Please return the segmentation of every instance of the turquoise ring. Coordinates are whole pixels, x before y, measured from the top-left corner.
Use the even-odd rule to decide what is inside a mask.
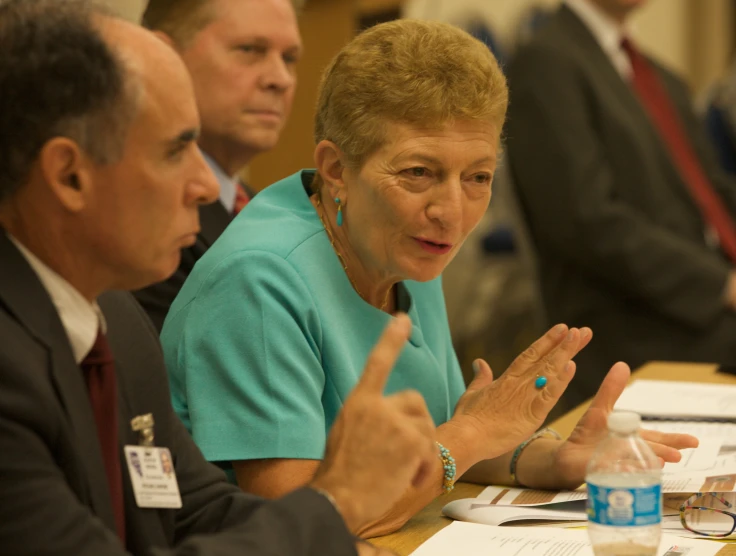
[[[544,376],[540,376],[538,377],[537,377],[534,384],[535,384],[535,388],[540,389],[540,390],[544,388],[547,383],[547,378]]]

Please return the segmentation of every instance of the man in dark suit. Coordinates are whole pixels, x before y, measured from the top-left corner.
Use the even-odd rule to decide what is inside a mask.
[[[178,55],[149,32],[106,15],[83,0],[1,0],[0,9],[0,163],[0,519],[0,554],[73,556],[233,554],[310,555],[376,554],[378,550],[356,540],[351,533],[385,513],[412,482],[423,482],[430,467],[440,475],[433,422],[416,392],[382,397],[384,383],[411,329],[407,317],[395,318],[367,363],[365,374],[330,436],[324,463],[311,485],[277,501],[267,502],[243,493],[204,459],[171,409],[166,373],[155,330],[131,295],[123,292],[166,277],[178,266],[180,248],[193,243],[198,227],[197,206],[216,198],[218,186],[195,144],[199,123],[191,83]]]
[[[507,134],[510,169],[538,251],[541,290],[549,318],[576,326],[589,325],[597,337],[577,360],[579,372],[568,390],[567,399],[575,404],[593,395],[610,365],[621,358],[634,366],[656,359],[734,363],[736,359],[736,185],[720,173],[691,107],[686,87],[676,76],[640,53],[627,33],[626,20],[642,0],[566,0],[544,28],[516,56],[509,69],[511,97]]]
[[[194,245],[183,250],[179,268],[169,279],[134,293],[160,332],[171,304],[196,263],[221,234],[235,215],[243,208],[250,195],[236,174],[256,156],[274,147],[290,113],[296,84],[296,67],[302,48],[295,8],[304,0],[149,0],[142,22],[180,54],[193,80],[202,127],[198,143],[220,186],[219,201],[200,207],[201,230]]]

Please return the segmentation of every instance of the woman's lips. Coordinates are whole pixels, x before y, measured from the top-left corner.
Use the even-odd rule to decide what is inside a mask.
[[[414,238],[421,248],[428,252],[433,254],[440,255],[448,253],[452,248],[452,244],[450,244],[435,242],[422,238]]]

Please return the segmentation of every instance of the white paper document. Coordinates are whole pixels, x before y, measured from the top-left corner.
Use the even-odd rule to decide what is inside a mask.
[[[518,527],[506,528],[462,522],[454,522],[436,534],[413,552],[413,556],[445,556],[452,555],[477,556],[594,556],[585,530],[556,529],[552,528]],[[729,546],[716,542],[684,538],[664,533],[657,556],[714,556],[722,552],[724,556],[730,551]]]
[[[717,438],[700,439],[700,445],[696,448],[681,450],[682,459],[676,463],[665,463],[663,470],[664,473],[672,473],[709,470],[716,468],[718,457],[723,446],[723,439]]]
[[[736,423],[698,421],[648,420],[641,425],[644,428],[663,432],[689,434],[698,438],[701,442],[710,439],[718,439],[722,440],[725,446],[733,446],[736,452]]]
[[[736,457],[733,464],[719,468],[715,470],[681,471],[671,473],[662,473],[662,493],[669,494],[704,492],[736,492]],[[583,489],[572,491],[553,491],[519,488],[489,486],[484,489],[475,500],[484,500],[493,505],[520,506],[542,506],[587,499],[587,491]]]
[[[633,411],[645,417],[681,419],[704,419],[736,421],[736,385],[712,384],[648,380],[637,380],[625,389],[615,405],[615,409]]]
[[[534,522],[535,526],[540,524],[536,522],[546,522],[561,527],[573,527],[587,524],[586,501],[582,500],[552,504],[541,506],[510,506],[494,505],[488,501],[472,498],[452,501],[444,506],[442,512],[447,517],[458,520],[489,525],[498,525],[514,523]]]
[[[736,466],[731,465],[717,469],[685,472],[669,473],[662,474],[662,493],[669,493],[721,492],[736,492]]]
[[[495,505],[530,506],[536,506],[561,503],[587,499],[587,493],[584,488],[573,491],[553,491],[519,488],[488,486],[477,496],[476,501],[487,501],[488,504]]]

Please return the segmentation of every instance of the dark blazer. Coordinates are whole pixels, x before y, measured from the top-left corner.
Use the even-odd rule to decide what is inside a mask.
[[[153,322],[158,332],[160,332],[171,305],[196,263],[223,232],[232,220],[232,216],[220,202],[217,201],[208,205],[200,206],[199,210],[200,226],[201,230],[194,245],[181,251],[181,263],[177,270],[168,280],[153,285],[133,293]]]
[[[83,378],[55,308],[37,276],[1,229],[0,232],[0,437],[0,554],[72,556],[156,555],[334,555],[355,554],[354,541],[336,511],[324,497],[309,489],[303,489],[272,503],[244,494],[225,480],[224,474],[204,459],[171,409],[166,373],[155,330],[129,293],[112,292],[98,299],[108,324],[108,338],[115,357],[119,396],[119,428],[124,487],[128,553],[115,535],[114,518],[93,416]],[[180,510],[139,509],[135,503],[126,464],[122,458],[122,445],[138,443],[129,423],[132,417],[150,412],[155,416],[155,444],[171,448],[183,504]]]
[[[594,393],[609,366],[620,359],[636,366],[653,359],[722,362],[736,362],[736,315],[724,306],[723,296],[729,270],[733,267],[720,251],[707,245],[704,235],[704,221],[664,144],[632,89],[620,76],[585,25],[569,8],[562,6],[527,46],[520,49],[509,69],[510,108],[506,132],[511,173],[537,249],[542,294],[549,320],[593,327],[594,340],[577,359],[579,372],[569,388],[568,399],[578,403]],[[736,216],[736,185],[720,172],[694,113],[686,87],[675,75],[655,64],[710,180],[731,213]]]

